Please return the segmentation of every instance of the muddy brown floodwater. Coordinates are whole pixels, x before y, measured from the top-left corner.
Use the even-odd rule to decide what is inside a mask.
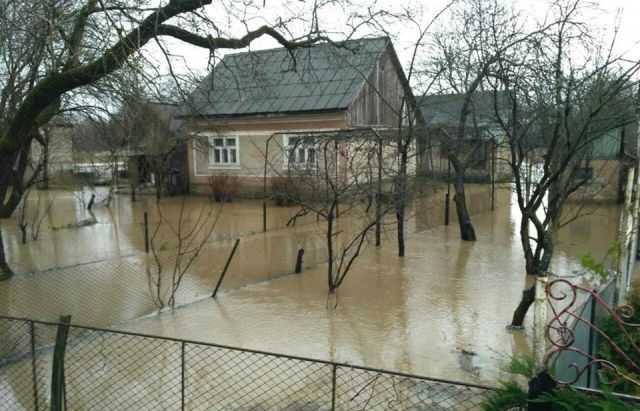
[[[395,256],[395,234],[391,218],[380,249],[369,242],[335,297],[327,295],[323,228],[308,215],[294,227],[284,227],[296,209],[268,207],[268,233],[262,233],[261,202],[241,200],[225,206],[213,205],[213,216],[219,216],[213,233],[197,260],[189,268],[176,299],[180,308],[158,315],[150,296],[147,273],[157,269],[157,261],[144,253],[143,212],[148,211],[151,228],[159,220],[152,198],[131,204],[125,195],[117,196],[111,207],[97,206],[93,215],[84,210],[77,193],[51,191],[42,195],[41,204],[55,198],[52,208],[43,217],[39,239],[21,245],[15,217],[1,222],[9,259],[17,274],[11,280],[0,283],[0,313],[52,321],[64,314],[71,314],[75,323],[121,329],[368,366],[454,380],[494,384],[501,373],[499,368],[512,354],[530,351],[530,322],[524,332],[505,331],[526,280],[518,230],[519,213],[507,188],[498,189],[495,212],[489,211],[490,201],[488,186],[470,186],[469,196],[478,242],[461,242],[453,213],[451,226],[442,226],[444,192],[439,192],[414,206],[409,213],[406,258]],[[559,232],[557,249],[552,268],[558,275],[569,275],[580,268],[576,262],[584,251],[602,258],[616,237],[620,208],[615,205],[597,205]],[[159,258],[167,269],[175,258],[176,240],[170,229],[178,222],[183,198],[162,199],[163,215],[171,224],[162,225],[156,239]],[[217,300],[209,298],[236,236],[242,239]],[[208,199],[188,197],[183,222],[198,225],[197,213],[201,206],[211,207]],[[305,269],[301,275],[292,274],[298,248],[305,248]],[[37,197],[32,195],[27,212],[28,219],[33,219]],[[95,221],[87,226],[75,225],[88,218]]]
[[[41,205],[55,198],[49,212],[44,215],[38,240],[21,244],[16,218],[3,220],[2,229],[9,260],[17,275],[0,283],[0,314],[51,320],[70,313],[74,323],[127,330],[362,365],[460,381],[494,384],[501,375],[500,367],[512,354],[530,351],[530,319],[524,332],[505,331],[526,280],[518,232],[519,213],[508,189],[498,189],[495,211],[491,212],[488,186],[470,186],[467,190],[478,242],[461,242],[453,213],[451,226],[442,226],[444,191],[439,191],[417,202],[408,212],[406,258],[396,257],[392,217],[388,218],[381,249],[369,242],[336,296],[327,296],[324,227],[309,215],[302,218],[294,228],[285,226],[296,209],[268,207],[268,233],[262,233],[261,202],[240,200],[223,206],[211,203],[205,198],[170,198],[161,200],[164,221],[154,239],[158,259],[144,252],[143,213],[147,210],[152,231],[160,217],[151,198],[131,204],[125,195],[117,196],[111,207],[97,206],[93,214],[85,212],[79,193],[53,191],[41,194]],[[135,387],[143,377],[146,383],[136,395],[136,409],[156,409],[175,402],[180,396],[170,387],[175,381],[176,343],[134,342],[127,336],[77,332],[71,338],[65,357],[71,401],[82,409],[94,404],[116,404],[122,397],[121,387]],[[601,259],[616,238],[620,209],[615,205],[597,205],[588,209],[571,204],[567,211],[586,214],[560,231],[552,270],[559,275],[571,275],[580,268],[576,262],[585,251]],[[163,294],[176,257],[177,241],[172,232],[181,220],[187,231],[210,223],[196,217],[203,206],[217,219],[215,229],[196,260],[189,266],[177,295],[177,309],[159,314],[151,298],[148,275],[163,267]],[[26,350],[24,323],[0,323],[0,360],[8,360],[0,369],[0,398],[30,408],[31,365],[21,350]],[[210,359],[217,349],[191,358],[190,377],[211,382],[200,388],[208,393],[222,384],[237,395],[233,381],[263,385],[263,380],[254,381],[252,366],[220,375],[221,363]],[[48,377],[54,328],[39,325],[36,334],[38,368]],[[216,301],[209,297],[236,238],[242,238]],[[292,274],[298,249],[305,248],[304,272]],[[358,224],[358,219],[341,217],[338,226],[346,232]],[[282,379],[278,368],[259,370],[263,378]],[[37,205],[37,194],[28,202],[27,219],[32,222]],[[297,381],[302,398],[306,395],[308,378]],[[143,395],[146,388],[163,395],[153,398]],[[41,392],[48,393],[48,378],[43,378]],[[221,368],[234,366],[225,359]],[[297,378],[309,371],[297,370]]]
[[[217,300],[206,299],[157,316],[121,324],[125,329],[155,334],[369,366],[455,380],[494,384],[501,375],[500,367],[514,354],[530,351],[530,317],[523,332],[508,332],[506,328],[525,284],[524,265],[518,232],[519,213],[508,190],[499,190],[496,210],[479,213],[472,217],[478,238],[477,242],[460,242],[456,222],[448,226],[432,226],[441,214],[441,207],[420,205],[413,213],[405,258],[396,257],[393,231],[387,231],[381,249],[369,244],[335,297],[326,295],[326,266],[319,265],[299,275],[289,275],[224,293]],[[600,259],[616,238],[620,208],[615,205],[596,205],[582,217],[561,230],[551,270],[558,275],[571,275],[580,268],[577,262],[581,253],[590,252]]]

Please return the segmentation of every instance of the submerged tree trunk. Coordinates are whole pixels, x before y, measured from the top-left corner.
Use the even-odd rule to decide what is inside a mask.
[[[393,195],[394,205],[396,212],[397,233],[398,255],[400,257],[404,257],[405,253],[405,245],[404,226],[405,212],[407,201],[407,173],[408,151],[409,138],[403,139],[401,133],[398,137],[398,144],[400,151],[399,168]]]
[[[0,182],[0,218],[9,218],[18,206],[22,196],[21,184],[17,180],[17,176],[18,170],[14,170],[14,164],[16,164],[16,155],[0,155]]]
[[[35,175],[28,179],[26,178],[26,174],[29,164],[29,156],[32,143],[35,138],[36,131],[29,135],[27,142],[21,145],[15,152],[7,153],[0,153],[0,218],[9,218],[19,205],[25,191],[35,181],[37,176]],[[41,170],[33,171],[36,173]]]
[[[334,258],[333,249],[333,224],[334,216],[333,211],[335,203],[334,203],[328,213],[327,218],[327,238],[326,236],[327,244],[328,260],[327,265],[328,285],[329,293],[332,294],[335,292],[336,287],[334,282],[333,269],[333,256]]]
[[[554,247],[553,242],[550,237],[551,234],[547,232],[544,233],[538,232],[539,240],[539,246],[536,246],[535,253],[531,250],[528,225],[530,220],[526,217],[521,218],[521,239],[523,243],[525,254],[525,258],[526,274],[541,277],[548,275],[548,271]],[[535,280],[531,287],[524,290],[521,300],[514,312],[510,328],[522,328],[526,314],[535,300]]]
[[[49,172],[50,152],[50,147],[49,140],[51,137],[50,133],[45,131],[42,147],[42,177],[39,183],[39,188],[43,190],[49,190]]]
[[[407,190],[406,189],[407,185],[406,166],[407,158],[406,151],[403,150],[401,157],[400,171],[398,176],[394,194],[394,204],[396,217],[397,231],[397,235],[398,257],[404,257],[405,253],[405,247],[404,224],[405,215]]]
[[[464,170],[460,165],[458,161],[453,162],[455,171],[455,192],[454,201],[456,205],[456,210],[459,224],[461,239],[464,241],[476,241],[476,236],[474,228],[471,222],[465,199],[464,174]]]
[[[5,250],[3,240],[2,233],[0,230],[0,281],[5,280],[11,277],[14,273],[9,266],[6,260]]]
[[[522,328],[523,324],[526,314],[531,306],[535,300],[535,281],[534,284],[529,288],[523,291],[521,300],[514,312],[510,328]]]
[[[397,226],[397,231],[398,253],[398,257],[404,257],[405,253],[404,227],[404,221],[405,215],[404,206],[400,209],[399,207],[396,212]]]
[[[538,277],[547,276],[555,247],[554,232],[561,214],[563,197],[558,194],[557,185],[553,185],[547,197],[546,214],[551,218],[543,220],[539,218],[533,208],[529,206],[523,207],[520,225],[520,238],[524,253],[526,274]],[[522,328],[525,316],[535,299],[535,281],[532,286],[524,291],[521,301],[515,310],[510,327],[517,328]],[[530,205],[537,203],[529,198]]]
[[[21,199],[21,195],[18,190],[12,187],[11,192],[6,198],[4,202],[0,204],[0,218],[9,218],[13,213],[18,206]]]

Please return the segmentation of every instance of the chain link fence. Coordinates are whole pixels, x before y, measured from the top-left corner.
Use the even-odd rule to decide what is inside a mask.
[[[239,203],[236,208],[219,215],[212,235],[208,238],[196,236],[197,256],[190,261],[190,252],[172,232],[180,223],[189,230],[202,222],[193,211],[181,217],[174,209],[161,216],[149,211],[147,224],[149,237],[162,217],[157,240],[145,254],[143,211],[152,208],[126,205],[96,211],[95,215],[79,209],[50,211],[42,222],[38,239],[20,245],[19,231],[2,228],[8,257],[17,274],[0,286],[0,409],[47,409],[50,403],[52,358],[58,317],[71,314],[75,323],[92,327],[71,326],[65,358],[66,398],[69,409],[364,409],[446,409],[475,410],[488,393],[487,388],[346,365],[188,341],[113,331],[102,329],[157,312],[164,305],[184,305],[210,297],[225,270],[219,294],[295,272],[299,252],[303,249],[302,268],[309,269],[327,262],[326,233],[313,215],[302,216],[294,224],[287,224],[296,210],[291,207],[270,207],[267,219],[268,233],[262,233],[262,215],[256,203]],[[421,218],[416,212],[416,230],[440,224],[431,215],[442,215],[442,204],[438,199]],[[352,223],[345,217],[340,229],[348,233]],[[230,259],[237,237],[240,243]],[[207,199],[196,199],[199,205]]]
[[[298,217],[294,223],[291,219],[299,209],[295,207],[277,207],[269,203],[266,216],[267,232],[262,233],[263,217],[262,203],[255,201],[237,201],[231,204],[212,203],[207,197],[187,197],[162,199],[162,212],[157,208],[153,199],[148,198],[132,203],[124,196],[115,196],[109,208],[97,205],[92,213],[85,209],[88,192],[51,192],[33,195],[25,211],[28,235],[26,244],[22,244],[17,217],[3,221],[2,231],[8,262],[17,274],[8,281],[0,282],[0,314],[44,320],[55,320],[61,315],[72,315],[77,323],[101,327],[110,326],[150,314],[167,305],[185,305],[211,296],[224,269],[236,239],[241,241],[227,269],[218,293],[223,293],[294,272],[300,250],[304,250],[301,269],[309,269],[327,262],[326,234],[322,223],[311,213]],[[417,232],[441,224],[444,216],[443,191],[431,195],[413,211],[408,211]],[[488,208],[488,187],[470,190],[471,210],[475,212]],[[385,229],[392,242],[394,217],[390,214]],[[342,217],[345,222],[339,229],[348,232],[349,218]],[[37,224],[38,238],[34,240],[30,235]],[[208,229],[199,229],[210,224],[214,229],[208,234]],[[196,230],[196,234],[186,239],[191,230]]]
[[[153,410],[157,409],[178,410],[232,409],[237,410],[406,410],[477,410],[490,392],[490,388],[336,363],[203,343],[86,327],[70,326],[64,361],[66,405],[68,409]],[[51,371],[57,323],[0,317],[0,335],[4,343],[0,348],[0,410],[48,409],[51,395]]]
[[[185,305],[204,298],[210,298],[230,256],[234,241],[229,239],[204,243],[194,256],[185,248],[166,247],[152,252],[103,261],[16,275],[11,280],[0,283],[0,314],[46,320],[55,320],[61,315],[72,315],[79,323],[101,327],[108,326],[150,314],[168,304],[175,285],[174,306]],[[311,268],[326,261],[326,251],[322,237],[314,223],[288,229],[275,230],[267,234],[246,235],[240,240],[237,250],[230,261],[219,291],[225,292],[295,272],[298,250],[305,249],[302,268]]]

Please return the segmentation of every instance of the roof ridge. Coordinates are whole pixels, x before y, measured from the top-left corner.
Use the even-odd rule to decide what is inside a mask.
[[[362,41],[387,40],[391,39],[387,36],[378,36],[374,37],[360,37],[362,38],[344,40],[333,42],[327,42],[315,43],[310,46],[312,47],[301,47],[297,50],[303,50],[312,48],[328,46],[328,45],[341,44],[354,43]],[[276,51],[282,51],[287,50],[284,46],[280,45],[279,47],[274,47],[266,49],[241,51],[241,52],[225,54],[219,61],[223,60],[228,57],[233,57],[250,54],[261,54],[268,53]]]
[[[458,97],[463,98],[467,93],[434,93],[432,94],[423,94],[418,96],[417,99],[420,100],[427,99],[433,97],[433,98],[438,97]],[[493,90],[479,90],[473,92],[472,95],[491,94],[493,95],[495,93],[501,95],[505,93],[503,90],[498,90],[497,93]]]
[[[346,108],[356,97],[361,85],[365,83],[368,73],[375,69],[376,63],[389,49],[391,41],[387,36],[353,39],[343,42],[346,48],[333,47],[331,43],[320,43],[306,49],[301,49],[302,55],[309,54],[309,58],[295,70],[286,69],[281,65],[286,61],[287,51],[284,47],[230,54],[221,59],[194,91],[191,96],[200,114],[211,115],[245,114],[261,112],[282,112],[312,110],[341,109]],[[244,61],[253,57],[256,52],[255,61]]]

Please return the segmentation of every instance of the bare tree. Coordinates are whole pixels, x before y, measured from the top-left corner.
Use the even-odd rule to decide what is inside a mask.
[[[287,179],[287,183],[272,187],[282,191],[275,193],[299,207],[291,221],[308,214],[315,215],[319,221],[327,249],[327,284],[329,293],[334,294],[346,278],[360,254],[370,231],[375,226],[379,216],[394,209],[393,203],[379,204],[380,209],[372,209],[373,199],[381,193],[376,174],[382,162],[395,162],[395,149],[391,149],[394,139],[386,139],[371,129],[348,130],[325,133],[289,133],[287,144],[279,147],[280,156],[265,159],[275,177]],[[282,160],[286,166],[284,172],[277,171],[282,169]],[[380,152],[385,156],[381,161],[378,157]],[[379,150],[379,146],[385,146],[385,150]]]
[[[50,211],[53,206],[55,200],[55,196],[50,199],[46,199],[42,198],[45,196],[42,191],[37,191],[36,194],[37,198],[31,214],[31,219],[30,223],[31,229],[31,237],[34,242],[38,239],[43,221],[50,213]]]
[[[535,30],[524,30],[517,13],[498,2],[482,0],[465,0],[452,7],[448,22],[433,37],[432,55],[426,75],[432,75],[441,93],[454,93],[462,96],[462,102],[456,127],[439,134],[443,150],[455,173],[454,185],[455,191],[454,199],[462,240],[475,241],[476,235],[467,208],[465,196],[465,172],[474,159],[473,153],[478,149],[481,139],[476,108],[474,104],[474,97],[480,91],[491,89],[491,80],[501,61],[508,58],[526,43],[556,24],[555,21],[548,22]]]
[[[174,308],[176,303],[176,296],[186,274],[201,254],[212,234],[222,210],[222,207],[215,210],[211,204],[206,203],[195,209],[186,206],[186,198],[182,198],[177,216],[164,214],[161,203],[156,203],[156,212],[158,220],[150,238],[150,249],[152,253],[153,259],[147,270],[147,277],[152,299],[155,305],[160,309],[167,307]],[[161,234],[161,230],[168,231]]]
[[[614,55],[611,47],[604,47],[589,35],[590,28],[581,21],[581,1],[559,2],[552,3],[557,23],[550,29],[539,30],[518,52],[501,58],[495,74],[497,88],[509,95],[510,116],[508,120],[497,118],[507,136],[510,152],[509,163],[514,176],[517,204],[521,212],[520,234],[526,265],[526,275],[547,276],[555,246],[555,233],[568,219],[562,214],[566,200],[586,183],[587,179],[577,178],[576,170],[588,164],[594,144],[609,132],[620,129],[638,117],[633,108],[638,104],[636,76],[640,70],[639,62],[626,63]],[[535,286],[524,291],[522,300],[515,311],[511,326],[521,327],[528,308],[534,302]],[[592,52],[587,60],[574,55],[580,50]],[[529,172],[532,163],[537,172]]]

